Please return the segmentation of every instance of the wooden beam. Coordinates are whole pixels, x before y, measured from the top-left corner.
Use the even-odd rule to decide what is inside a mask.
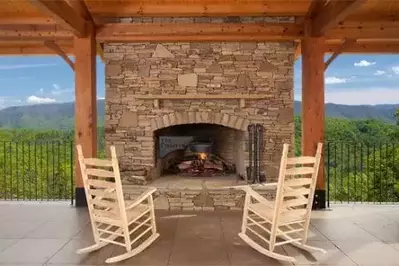
[[[70,66],[73,71],[74,69],[74,63],[63,50],[60,46],[53,41],[47,41],[43,44],[45,44],[45,46],[52,50],[57,54]]]
[[[50,1],[46,0],[30,0],[30,2],[36,6],[39,10],[46,14],[50,16],[60,25],[64,28],[72,32],[75,36],[80,37],[84,37],[86,34],[86,25],[87,23],[84,18],[79,15],[66,1],[62,0],[54,0]]]
[[[306,13],[309,5],[309,1],[288,0],[284,1],[278,0],[270,0],[266,1],[262,0],[237,0],[233,1],[219,0],[191,0],[189,2],[178,0],[159,0],[152,4],[150,1],[104,1],[101,4],[93,3],[86,1],[91,11],[95,16],[122,17],[140,16],[155,17],[180,17],[184,16],[188,17],[205,16],[266,16],[270,15],[277,16],[300,16]]]
[[[345,47],[344,53],[363,54],[399,54],[399,40],[390,42],[389,41],[381,42],[364,42],[358,41]],[[336,53],[340,49],[341,45],[334,43],[327,43],[325,46],[325,53]]]
[[[6,17],[2,16],[4,17],[0,17],[0,25],[55,25],[56,22],[50,17],[14,17]]]
[[[289,40],[300,39],[303,31],[301,25],[278,23],[250,23],[246,24],[234,23],[155,23],[133,24],[125,24],[120,23],[116,24],[107,24],[99,28],[97,32],[97,40],[102,41],[158,41],[228,41],[273,40]]]
[[[86,20],[89,21],[90,21],[90,23],[94,25],[96,24],[84,0],[67,0],[67,1],[72,8],[82,17]],[[101,44],[97,42],[96,46],[97,48],[97,54],[100,56],[101,60],[104,60],[104,54],[102,44]]]
[[[325,0],[311,0],[311,2],[306,15],[305,19],[314,19],[318,13],[322,12],[322,10],[326,4],[328,2]]]
[[[336,26],[339,22],[344,20],[349,14],[361,6],[366,0],[330,0],[328,4],[324,6],[320,12],[318,12],[312,20],[312,30],[311,35],[316,36],[320,36],[324,35],[327,31]]]
[[[75,116],[75,145],[80,144],[82,145],[83,152],[85,157],[96,157],[97,145],[97,127],[96,84],[96,49],[95,32],[93,27],[86,38],[75,38],[74,42],[75,58],[75,114],[79,114]],[[76,156],[75,157],[75,184],[76,206],[84,206],[87,204],[85,196],[83,183]]]
[[[72,39],[73,35],[69,32],[60,28],[58,25],[0,25],[0,40],[7,39],[17,39],[42,40],[53,40],[57,39],[59,40]]]
[[[8,46],[0,45],[0,55],[7,56],[11,56],[30,55],[50,55],[54,57],[55,53],[54,51],[49,49],[42,44],[43,45],[34,45]],[[67,54],[73,54],[73,47],[71,46],[61,46],[60,48]]]
[[[324,46],[325,42],[324,38],[316,38],[307,36],[301,41],[302,57],[302,155],[314,156],[318,142],[322,142],[324,145],[324,114],[325,110],[324,97]],[[323,166],[324,164],[324,157],[323,155],[320,163],[321,167],[318,175],[317,184],[315,203],[320,208],[325,208],[325,187]]]
[[[389,26],[383,27],[369,26],[365,27],[357,26],[359,27],[351,26],[353,27],[344,26],[340,26],[330,30],[325,36],[329,39],[343,39],[347,38],[356,39],[398,39],[399,35],[398,32],[399,28],[399,24],[397,23]]]
[[[69,5],[73,8],[78,15],[88,21],[94,22],[93,21],[90,11],[88,9],[84,0],[66,0]]]
[[[339,47],[331,56],[325,63],[325,70],[327,70],[327,69],[332,62],[341,54],[345,51],[346,47],[347,47],[357,42],[355,41],[357,40],[346,39]]]

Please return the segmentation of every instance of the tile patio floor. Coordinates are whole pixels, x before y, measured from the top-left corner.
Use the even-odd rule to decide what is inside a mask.
[[[103,265],[106,258],[122,252],[120,247],[108,246],[97,252],[87,255],[77,255],[74,250],[93,243],[87,210],[77,209],[65,203],[0,203],[0,265],[27,265],[31,266],[48,265]],[[181,213],[161,211],[157,211],[158,226],[161,237],[149,248],[137,256],[120,263],[119,265],[155,266],[176,265],[217,266],[286,265],[262,255],[245,245],[237,236],[240,226],[241,212],[185,212]],[[295,256],[298,260],[297,265],[374,265],[399,266],[399,206],[343,206],[333,205],[330,211],[321,211],[313,212],[312,217],[310,243],[328,250],[328,254],[312,254],[300,251],[290,246],[279,251]]]

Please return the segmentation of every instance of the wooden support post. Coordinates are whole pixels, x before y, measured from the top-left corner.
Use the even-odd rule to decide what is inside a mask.
[[[91,28],[88,37],[84,38],[79,38],[77,36],[74,40],[75,64],[75,145],[80,144],[82,145],[83,153],[85,157],[96,157],[97,147],[97,122],[96,89],[96,45],[94,28]],[[77,159],[75,155],[75,206],[87,206],[82,179]]]
[[[324,94],[324,47],[325,41],[323,37],[315,37],[305,36],[301,43],[302,59],[302,151],[303,155],[315,156],[318,141],[324,143],[324,115],[325,111]],[[324,154],[322,156],[315,194],[314,207],[318,209],[326,207],[324,173]]]

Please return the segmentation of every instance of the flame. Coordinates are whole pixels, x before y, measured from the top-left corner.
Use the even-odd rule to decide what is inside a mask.
[[[207,157],[206,153],[199,153],[199,155],[201,159],[201,160],[205,160]]]

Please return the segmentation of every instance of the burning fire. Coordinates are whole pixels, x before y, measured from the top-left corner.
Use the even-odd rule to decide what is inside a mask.
[[[201,160],[205,160],[207,158],[207,154],[205,153],[199,153],[199,156]]]

